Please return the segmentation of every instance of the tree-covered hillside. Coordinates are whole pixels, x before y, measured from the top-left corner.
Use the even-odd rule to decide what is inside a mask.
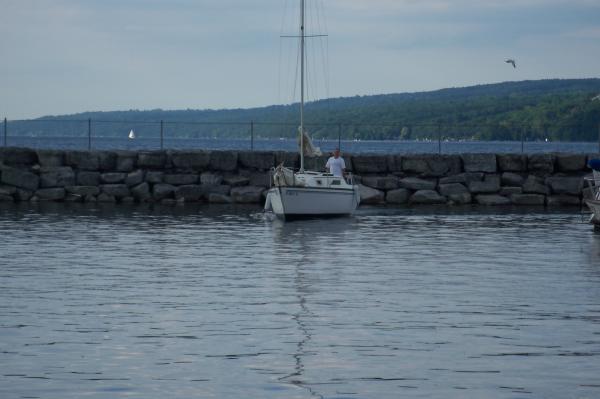
[[[310,103],[306,107],[306,119],[311,134],[316,137],[337,137],[340,127],[344,138],[375,139],[423,139],[441,136],[448,139],[469,139],[502,140],[519,139],[522,134],[530,140],[545,139],[568,141],[593,141],[598,139],[600,119],[600,79],[546,80],[513,82],[446,89],[428,92],[361,96],[328,99]],[[168,134],[183,137],[248,137],[250,128],[250,121],[254,121],[254,132],[257,137],[292,137],[298,122],[298,104],[247,109],[213,110],[165,110],[97,112],[39,118],[33,122],[12,122],[11,134],[42,134],[50,136],[80,135],[87,130],[86,120],[91,117],[95,136],[117,136],[135,127],[137,133],[155,136],[159,132],[158,122],[164,120]],[[83,122],[68,122],[68,120],[80,120]]]

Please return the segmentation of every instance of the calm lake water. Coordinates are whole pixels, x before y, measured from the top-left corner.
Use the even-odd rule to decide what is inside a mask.
[[[144,207],[43,204],[37,206],[12,204],[0,206],[0,398],[338,398],[599,398],[600,390],[600,238],[575,210],[548,212],[541,209],[507,211],[466,208],[399,209],[361,208],[355,217],[285,223],[264,217],[259,208],[223,206]]]

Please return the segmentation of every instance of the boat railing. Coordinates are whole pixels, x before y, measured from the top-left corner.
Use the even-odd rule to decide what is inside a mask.
[[[600,171],[595,171],[594,169],[593,173],[584,177],[585,185],[586,186],[583,191],[583,195],[585,199],[600,200]]]

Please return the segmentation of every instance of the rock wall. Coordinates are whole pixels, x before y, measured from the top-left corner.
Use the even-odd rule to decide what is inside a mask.
[[[269,186],[269,169],[283,162],[286,166],[298,168],[299,160],[297,153],[250,151],[87,151],[39,150],[8,147],[0,149],[0,201],[40,201],[117,202],[121,203],[148,202],[173,203],[182,202],[241,203],[261,203]],[[586,165],[588,160],[599,155],[571,154],[474,154],[448,155],[418,154],[410,155],[344,155],[348,167],[360,184],[362,204],[448,204],[515,205],[580,206],[584,189],[583,176],[589,172]],[[327,157],[314,157],[305,159],[305,167],[310,170],[323,170]]]

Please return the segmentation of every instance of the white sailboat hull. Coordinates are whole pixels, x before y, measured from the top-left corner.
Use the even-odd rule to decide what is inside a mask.
[[[283,187],[274,187],[270,189],[267,196],[266,207],[270,207],[273,213],[281,217],[288,217],[333,216],[350,215],[355,211],[358,205],[360,196],[357,189],[337,189],[321,188],[299,187]]]
[[[585,202],[590,209],[592,213],[592,215],[590,219],[590,223],[597,225],[600,225],[600,200],[598,200],[586,199]]]

